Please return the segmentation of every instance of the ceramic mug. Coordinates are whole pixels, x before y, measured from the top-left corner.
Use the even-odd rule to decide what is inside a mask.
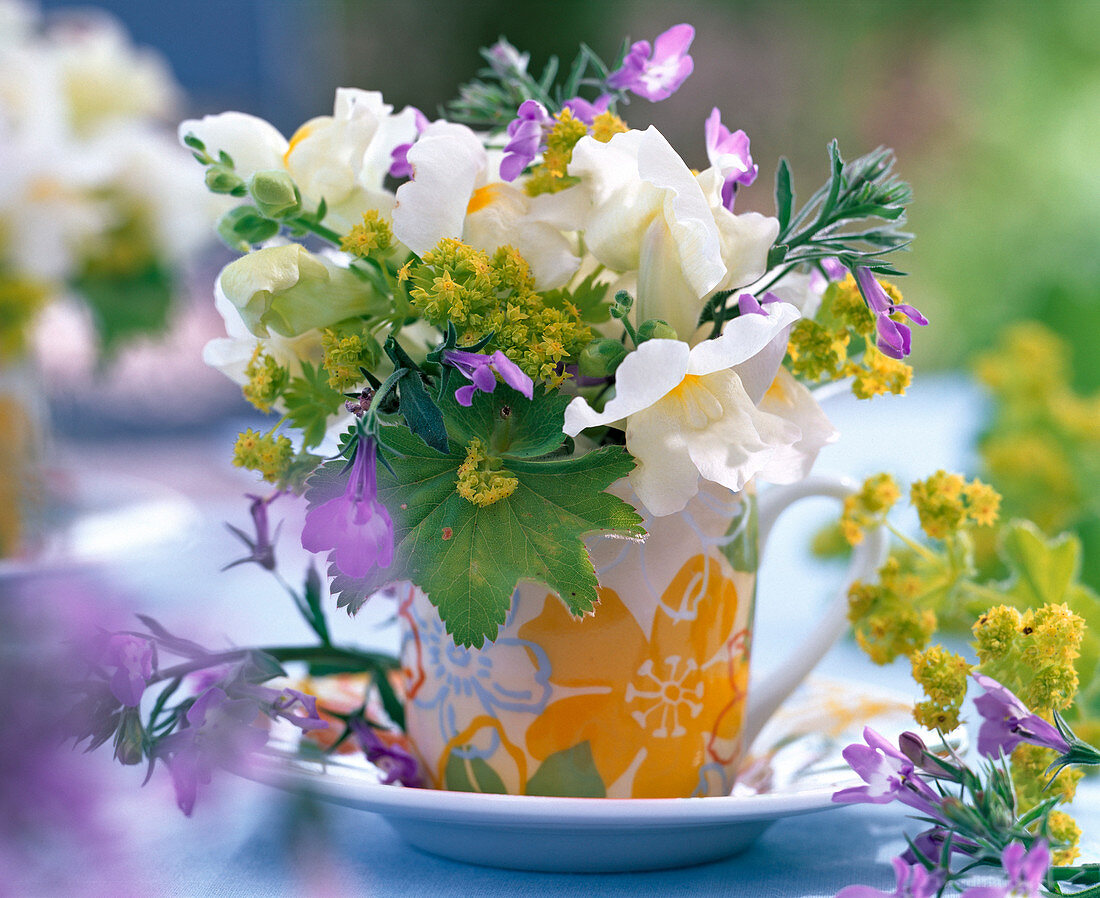
[[[765,682],[754,682],[752,701],[747,701],[756,570],[765,540],[779,514],[802,497],[826,496],[844,500],[856,487],[838,478],[815,476],[792,486],[772,488],[758,499],[751,488],[736,494],[710,483],[680,513],[645,520],[649,537],[643,544],[603,536],[587,542],[600,582],[600,602],[593,614],[574,620],[557,597],[535,584],[521,584],[497,639],[479,650],[455,647],[423,591],[409,585],[399,601],[407,731],[434,787],[452,790],[612,798],[728,795],[740,762],[757,731],[847,628],[847,588],[851,581],[872,576],[885,552],[883,534],[872,532],[854,554],[845,584],[829,605],[811,636]],[[609,490],[638,506],[625,480]]]

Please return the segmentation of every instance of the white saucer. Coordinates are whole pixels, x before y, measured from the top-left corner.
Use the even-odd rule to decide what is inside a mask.
[[[323,762],[278,752],[261,757],[247,775],[288,790],[306,790],[319,799],[380,814],[411,846],[458,861],[488,866],[552,872],[613,872],[664,869],[714,861],[743,852],[778,818],[838,807],[830,800],[834,791],[861,782],[839,755],[845,745],[862,741],[862,729],[867,724],[891,739],[913,726],[908,698],[867,684],[816,678],[804,685],[760,734],[732,796],[682,799],[591,799],[463,793],[380,785],[376,770],[365,761],[343,756]],[[931,745],[936,738],[923,734]]]

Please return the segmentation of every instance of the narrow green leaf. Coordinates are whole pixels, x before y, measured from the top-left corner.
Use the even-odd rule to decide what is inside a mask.
[[[437,451],[445,453],[448,448],[447,432],[442,413],[425,387],[418,367],[391,334],[386,341],[384,349],[397,369],[406,371],[398,380],[399,410],[412,432]]]
[[[779,164],[776,175],[775,200],[781,235],[785,235],[789,224],[794,200],[794,196],[789,165],[785,158],[781,158]]]

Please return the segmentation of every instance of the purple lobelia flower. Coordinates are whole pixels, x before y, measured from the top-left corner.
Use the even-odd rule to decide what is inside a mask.
[[[894,892],[889,893],[862,885],[854,885],[846,887],[838,892],[836,898],[931,898],[937,894],[943,883],[943,873],[938,870],[929,871],[923,865],[907,863],[904,859],[899,857],[892,861],[896,876],[896,888]]]
[[[533,380],[526,374],[499,349],[490,355],[454,349],[445,352],[443,356],[443,362],[457,369],[473,382],[456,390],[455,399],[462,406],[471,407],[475,391],[490,393],[495,390],[497,382],[497,374],[510,386],[529,399],[533,399]]]
[[[780,298],[772,292],[768,291],[758,301],[753,294],[746,292],[739,295],[738,300],[739,315],[754,314],[758,314],[767,316],[768,312],[762,306],[780,301]]]
[[[864,737],[867,745],[853,744],[844,749],[843,756],[850,766],[864,781],[867,785],[839,790],[832,797],[833,802],[858,802],[885,804],[896,800],[937,819],[942,818],[938,808],[940,798],[918,774],[912,761],[889,743],[879,734],[869,727],[864,729]]]
[[[622,66],[607,77],[606,84],[613,89],[628,90],[652,102],[666,99],[680,87],[693,70],[693,61],[688,52],[695,33],[693,27],[687,24],[678,24],[657,37],[652,48],[648,41],[640,41],[633,44],[623,61]]]
[[[389,170],[389,175],[394,178],[411,178],[413,174],[412,168],[408,161],[408,153],[414,142],[398,144],[391,152],[391,164]],[[413,109],[417,137],[427,128],[430,122],[425,114],[415,107],[409,107]]]
[[[566,101],[563,105],[563,109],[569,109],[575,119],[579,120],[589,127],[593,125],[596,116],[607,111],[611,100],[611,94],[600,95],[594,102],[590,102],[579,96]]]
[[[1045,842],[1039,839],[1029,851],[1019,842],[1013,842],[1005,848],[1001,858],[1002,866],[1010,881],[1005,886],[981,886],[969,888],[961,894],[961,898],[1037,898],[1041,893],[1043,879],[1051,865],[1051,855]]]
[[[263,747],[267,740],[266,732],[252,725],[257,715],[257,703],[249,698],[232,699],[219,686],[212,686],[199,695],[186,713],[187,726],[161,740],[157,748],[157,756],[164,759],[171,775],[178,805],[185,815],[190,816],[193,810],[199,786],[210,783],[214,767],[230,764],[236,765],[246,760],[251,753]]]
[[[722,203],[728,210],[733,211],[737,186],[741,185],[750,186],[755,180],[758,173],[758,166],[753,162],[750,152],[750,140],[743,130],[732,132],[721,123],[721,113],[716,106],[705,123],[706,149],[711,166],[717,167],[724,179],[722,190]]]
[[[368,761],[376,766],[383,774],[382,783],[386,785],[397,783],[411,787],[420,787],[423,783],[417,760],[413,756],[398,745],[388,745],[378,736],[373,727],[362,718],[355,718],[350,721],[350,726]]]
[[[486,57],[490,66],[497,75],[503,78],[512,77],[526,73],[530,58],[528,53],[520,53],[515,47],[502,37],[487,50]]]
[[[302,533],[302,546],[313,553],[332,549],[331,559],[342,573],[353,578],[364,578],[372,567],[386,568],[392,563],[394,552],[394,529],[389,513],[377,497],[375,440],[371,437],[360,436],[347,486],[343,494],[312,508],[307,512]]]
[[[914,307],[906,303],[895,304],[868,268],[860,266],[856,270],[856,279],[869,308],[875,316],[877,333],[876,346],[884,354],[892,358],[901,359],[910,354],[911,334],[909,326],[891,319],[892,313],[900,313],[917,325],[923,326],[928,324],[928,320]]]
[[[977,674],[973,678],[986,693],[975,699],[974,705],[983,719],[978,738],[978,752],[984,756],[996,758],[1002,753],[1008,754],[1021,742],[1053,749],[1061,754],[1067,753],[1071,746],[1053,725],[1041,717],[1031,712],[1018,697],[1000,683],[988,676]]]
[[[553,119],[542,104],[534,100],[528,99],[519,106],[516,117],[507,127],[508,142],[504,148],[504,155],[500,167],[500,175],[503,180],[510,182],[516,179],[541,151],[545,150],[544,135],[546,131],[553,123]]]
[[[127,707],[138,707],[145,688],[153,672],[155,657],[154,644],[148,639],[137,635],[125,633],[113,633],[107,637],[98,662],[110,672],[108,681],[111,692],[117,700]]]
[[[250,511],[256,535],[254,539],[240,529],[231,524],[226,524],[227,528],[249,548],[249,554],[226,565],[224,571],[242,564],[255,563],[267,570],[274,570],[276,566],[274,543],[278,539],[279,527],[272,537],[267,506],[281,494],[277,493],[268,498],[247,494],[247,498],[251,499]]]

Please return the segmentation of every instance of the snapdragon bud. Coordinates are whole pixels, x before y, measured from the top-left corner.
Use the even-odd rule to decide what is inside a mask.
[[[130,766],[140,764],[143,758],[143,749],[144,731],[138,708],[126,708],[121,717],[119,725],[116,731],[114,743],[115,749],[114,756],[121,764]]]
[[[280,218],[295,214],[301,209],[301,195],[294,181],[285,171],[274,170],[256,172],[249,181],[249,191],[261,213],[269,218]]]
[[[277,222],[262,215],[257,208],[249,206],[240,206],[223,213],[217,224],[217,233],[228,246],[241,252],[248,252],[252,245],[264,242],[277,234],[280,226]]]
[[[669,323],[661,319],[649,319],[641,324],[637,330],[638,343],[651,339],[668,339],[675,340],[679,339],[676,331]]]
[[[620,341],[609,338],[596,338],[586,345],[582,350],[579,356],[579,371],[582,376],[593,377],[607,377],[613,375],[627,354],[626,348]]]
[[[218,165],[212,165],[207,170],[205,176],[205,182],[208,189],[213,193],[224,194],[236,193],[240,196],[244,190],[244,181],[233,171]]]

